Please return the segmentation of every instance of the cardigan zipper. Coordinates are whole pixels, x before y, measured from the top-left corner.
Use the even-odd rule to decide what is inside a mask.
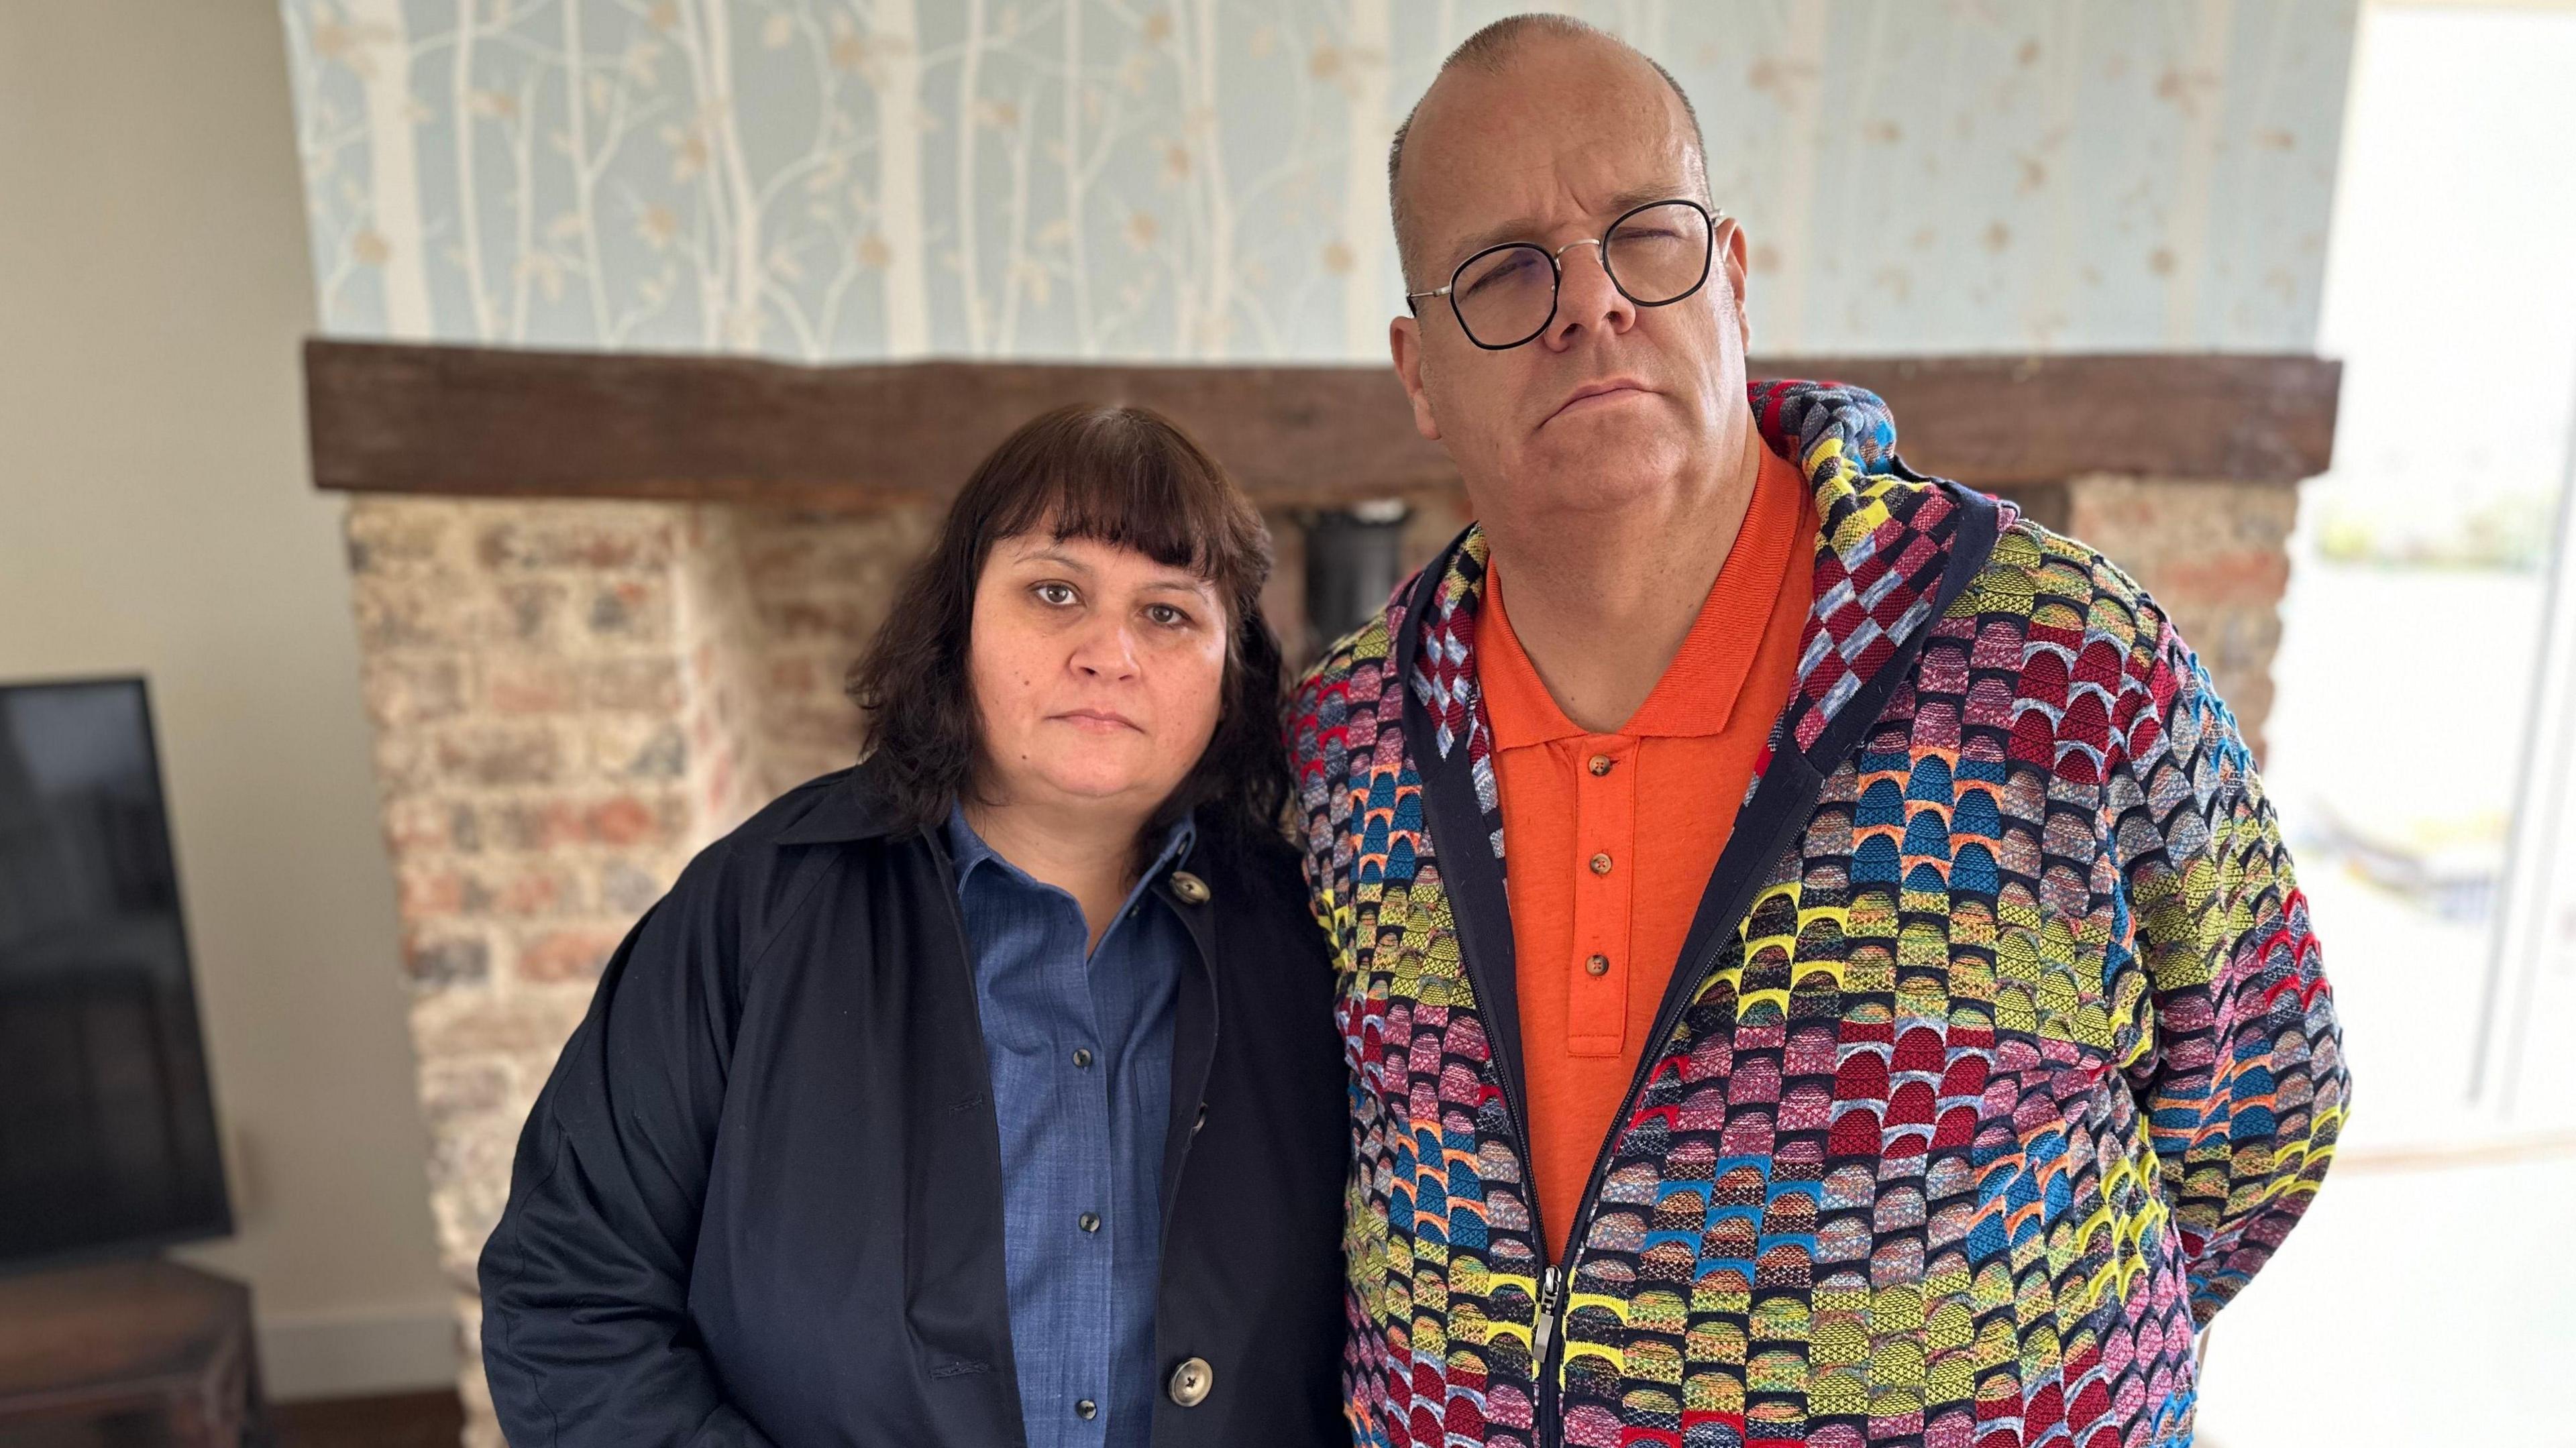
[[[1727,909],[1728,927],[1715,935],[1703,957],[1687,975],[1677,967],[1643,1043],[1626,1095],[1601,1143],[1563,1250],[1562,1268],[1548,1268],[1540,1318],[1533,1332],[1534,1355],[1539,1370],[1538,1437],[1541,1448],[1561,1448],[1563,1428],[1560,1397],[1563,1315],[1571,1295],[1568,1286],[1582,1242],[1595,1212],[1620,1127],[1631,1115],[1681,1015],[1741,931],[1763,871],[1776,861],[1788,840],[1771,841]],[[1739,818],[1736,839],[1747,824],[1779,831],[1801,803],[1812,802],[1812,790],[1804,801],[1784,796],[1751,818]],[[1792,768],[1791,757],[1784,757],[1780,764]]]

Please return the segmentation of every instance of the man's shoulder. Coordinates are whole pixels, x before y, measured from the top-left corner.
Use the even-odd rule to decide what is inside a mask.
[[[1998,530],[1995,544],[1981,571],[1950,609],[1951,617],[2017,616],[2038,627],[2077,632],[2089,640],[2106,638],[2131,657],[2143,660],[2163,646],[2168,632],[2167,616],[2142,583],[2098,549],[2041,525],[2024,515]]]
[[[1395,603],[1391,600],[1361,626],[1329,644],[1299,678],[1291,692],[1292,747],[1300,747],[1301,730],[1292,727],[1309,722],[1316,713],[1328,711],[1336,701],[1346,701],[1356,686],[1374,693],[1392,659],[1395,622],[1392,612]]]

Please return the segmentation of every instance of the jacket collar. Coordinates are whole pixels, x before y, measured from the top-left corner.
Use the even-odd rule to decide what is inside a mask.
[[[804,813],[790,821],[774,838],[779,845],[851,843],[884,837],[898,830],[883,792],[881,764],[864,760],[858,765],[818,784],[813,802]]]
[[[1769,746],[1811,753],[1834,719],[1937,615],[1957,533],[1968,510],[1956,488],[1910,470],[1898,455],[1893,417],[1882,399],[1858,387],[1811,381],[1765,381],[1748,387],[1749,401],[1766,446],[1799,467],[1811,490],[1818,521],[1813,601],[1801,634],[1797,679]],[[1475,626],[1483,595],[1490,546],[1480,527],[1472,525],[1411,586],[1398,593],[1397,664],[1417,700],[1438,755],[1445,760],[1463,743],[1479,800],[1493,799],[1489,735],[1475,666]],[[2009,504],[1995,524],[2010,523]],[[1992,529],[1976,529],[1990,546]]]

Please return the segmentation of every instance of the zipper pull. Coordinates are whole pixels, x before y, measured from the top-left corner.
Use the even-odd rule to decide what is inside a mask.
[[[1554,1335],[1562,1282],[1559,1269],[1552,1265],[1543,1272],[1532,1341],[1534,1369],[1543,1369]]]

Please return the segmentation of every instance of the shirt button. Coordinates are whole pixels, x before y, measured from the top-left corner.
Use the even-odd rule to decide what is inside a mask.
[[[1072,1062],[1077,1068],[1086,1069],[1090,1067],[1093,1061],[1093,1053],[1087,1048],[1077,1048],[1072,1054]]]
[[[1585,965],[1586,972],[1596,978],[1606,975],[1610,967],[1610,959],[1604,954],[1595,953],[1589,957]]]
[[[1087,1212],[1080,1215],[1078,1219],[1078,1224],[1081,1230],[1086,1233],[1096,1233],[1100,1227],[1101,1221],[1097,1214]]]
[[[1077,1417],[1087,1421],[1096,1417],[1097,1411],[1097,1404],[1091,1399],[1080,1399],[1074,1406],[1074,1411]]]
[[[1612,771],[1614,760],[1606,754],[1595,754],[1588,762],[1589,772],[1596,777],[1608,775]]]
[[[1598,876],[1606,876],[1611,873],[1613,866],[1612,858],[1607,852],[1594,854],[1589,861],[1591,871]]]

